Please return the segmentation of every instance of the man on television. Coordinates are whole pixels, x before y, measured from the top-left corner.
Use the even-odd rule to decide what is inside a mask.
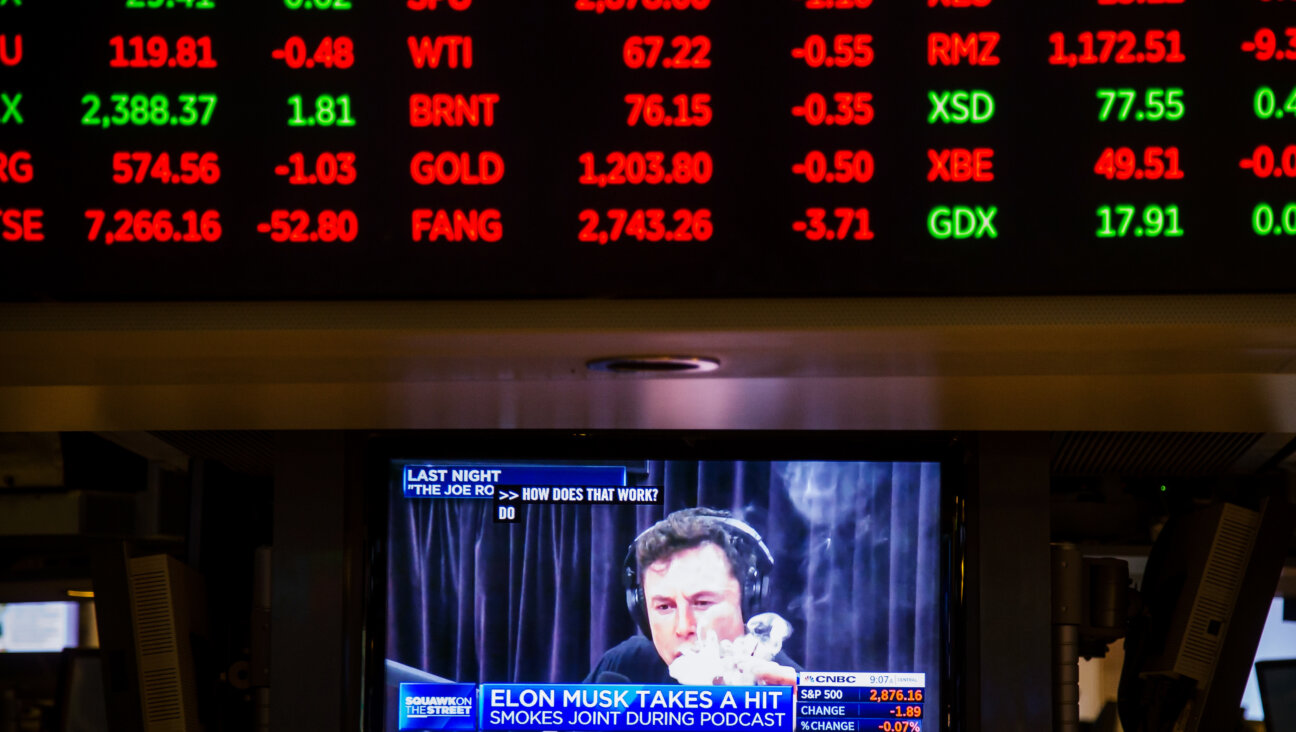
[[[624,683],[675,684],[669,666],[683,656],[695,653],[702,644],[720,644],[728,653],[736,644],[731,643],[747,633],[746,621],[757,612],[767,593],[773,558],[755,530],[724,512],[702,507],[674,512],[638,536],[630,546],[622,569],[628,608],[642,632],[608,650],[587,677],[585,683]],[[754,657],[739,659],[748,676],[760,684],[794,685],[799,667],[780,650],[771,660]],[[725,683],[719,675],[706,680],[711,683]],[[755,642],[748,638],[747,648]]]

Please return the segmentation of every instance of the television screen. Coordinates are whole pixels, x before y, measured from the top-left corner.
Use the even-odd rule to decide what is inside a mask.
[[[645,730],[754,728],[780,730],[939,730],[947,602],[939,462],[621,460],[562,461],[454,460],[392,460],[387,505],[385,616],[385,730]]]
[[[27,603],[0,604],[0,652],[59,652],[66,648],[78,646],[78,604],[74,602],[37,602]]]

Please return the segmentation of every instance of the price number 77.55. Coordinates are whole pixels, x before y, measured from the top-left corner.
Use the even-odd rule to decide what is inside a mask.
[[[1096,93],[1097,98],[1103,102],[1099,112],[1099,121],[1105,122],[1115,117],[1116,121],[1124,122],[1132,119],[1136,121],[1175,121],[1184,117],[1186,109],[1183,100],[1184,89],[1173,88],[1147,88],[1141,97],[1136,89],[1128,88],[1099,88]]]

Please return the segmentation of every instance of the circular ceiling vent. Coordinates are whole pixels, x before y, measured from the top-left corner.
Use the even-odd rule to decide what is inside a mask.
[[[620,356],[595,360],[588,363],[587,368],[594,371],[618,373],[655,374],[669,374],[702,373],[714,371],[721,365],[718,360],[713,358],[690,356]]]

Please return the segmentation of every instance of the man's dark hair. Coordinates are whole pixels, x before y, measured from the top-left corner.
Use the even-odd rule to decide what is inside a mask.
[[[670,514],[642,534],[636,544],[636,558],[641,579],[646,568],[681,551],[709,543],[717,545],[723,552],[728,562],[731,575],[741,583],[748,562],[732,539],[731,530],[722,519],[729,519],[732,515],[727,511],[700,507],[680,510]]]

